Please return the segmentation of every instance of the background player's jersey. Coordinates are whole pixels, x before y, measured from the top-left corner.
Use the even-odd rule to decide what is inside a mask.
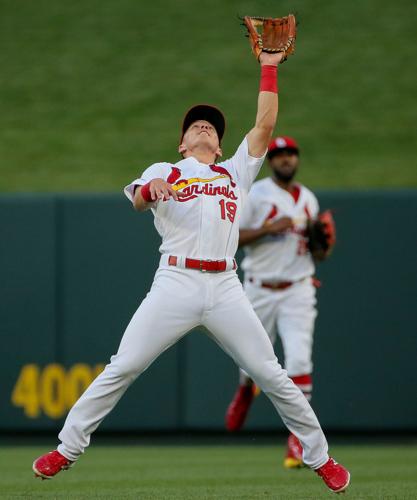
[[[172,200],[156,202],[152,208],[155,226],[162,238],[161,253],[192,258],[216,260],[234,256],[237,249],[239,232],[239,221],[243,205],[246,200],[250,188],[265,158],[254,158],[249,155],[246,136],[232,158],[212,165],[203,164],[193,157],[186,158],[174,164],[158,163],[152,165],[137,179],[125,187],[125,194],[132,202],[135,185],[143,185],[156,178],[161,178],[172,184],[174,189],[187,195],[177,201]]]
[[[307,242],[303,234],[306,227],[307,218],[313,218],[317,216],[319,209],[318,201],[313,193],[309,189],[297,183],[292,194],[282,188],[271,178],[266,178],[254,183],[250,192],[240,222],[241,229],[253,229],[261,227],[268,220],[273,221],[285,216],[291,217],[296,225],[293,230],[277,235],[268,235],[244,247],[245,255],[242,265],[246,278],[250,277],[266,281],[296,281],[314,274],[315,269],[313,260],[307,248]]]

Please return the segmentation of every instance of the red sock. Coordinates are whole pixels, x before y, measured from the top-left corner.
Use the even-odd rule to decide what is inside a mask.
[[[303,393],[305,395],[306,399],[310,401],[312,396],[312,391],[313,385],[312,378],[311,374],[302,374],[304,375],[299,375],[290,377]]]

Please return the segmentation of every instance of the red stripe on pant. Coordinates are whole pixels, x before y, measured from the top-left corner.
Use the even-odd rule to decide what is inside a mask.
[[[305,396],[307,400],[311,401],[312,393],[313,383],[311,374],[301,374],[303,375],[299,375],[290,377],[297,386],[298,386]]]

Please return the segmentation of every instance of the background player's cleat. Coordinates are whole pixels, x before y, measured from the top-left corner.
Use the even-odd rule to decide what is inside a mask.
[[[334,461],[334,459],[330,457],[328,461],[321,467],[315,471],[324,481],[330,490],[336,493],[343,492],[348,487],[350,480],[350,474],[346,468]]]
[[[67,459],[56,450],[54,450],[40,457],[34,461],[32,468],[34,472],[36,477],[40,477],[43,479],[50,479],[62,470],[66,470],[74,463]]]
[[[287,450],[286,455],[284,461],[284,468],[299,468],[303,466],[303,461],[302,457],[303,451],[301,444],[297,437],[291,433],[288,438],[287,445]]]
[[[227,409],[225,421],[227,430],[231,432],[240,430],[244,423],[250,406],[255,395],[256,387],[255,385],[240,385],[237,390],[232,401]]]

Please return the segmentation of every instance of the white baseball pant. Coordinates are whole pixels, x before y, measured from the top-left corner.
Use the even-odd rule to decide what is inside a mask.
[[[282,343],[285,361],[284,366],[290,377],[307,374],[311,374],[313,370],[312,355],[314,325],[317,314],[316,305],[316,290],[312,283],[311,278],[306,278],[283,290],[271,290],[245,280],[245,291],[255,311],[266,331],[273,345],[278,332]],[[245,383],[249,376],[241,369],[240,376],[241,383]]]
[[[279,364],[268,336],[245,294],[234,270],[221,273],[203,273],[199,271],[162,266],[157,271],[151,289],[132,318],[123,336],[117,354],[111,357],[111,361],[87,389],[70,411],[59,435],[61,442],[57,450],[70,461],[75,461],[89,444],[91,435],[105,417],[114,407],[131,383],[163,352],[196,326],[202,325],[210,331],[212,337],[251,377],[270,399],[288,429],[298,437],[304,449],[303,461],[315,470],[328,460],[328,446],[320,425],[310,405]]]

